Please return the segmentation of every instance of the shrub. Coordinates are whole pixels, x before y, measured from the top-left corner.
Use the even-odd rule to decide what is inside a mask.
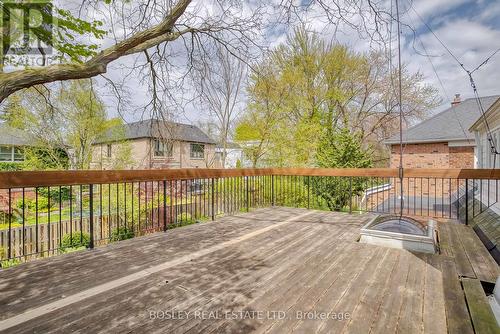
[[[19,264],[21,264],[21,260],[17,259],[9,259],[11,260],[6,260],[0,261],[0,268],[4,269],[15,266]]]
[[[50,193],[51,203],[57,203],[59,202],[59,198],[60,196],[62,201],[67,201],[72,197],[71,195],[70,188],[66,186],[62,186],[64,187],[52,187],[50,189]],[[49,194],[49,188],[47,187],[42,187],[38,189],[38,191],[39,197],[48,198]]]
[[[114,229],[111,234],[111,241],[118,241],[130,239],[134,237],[135,235],[134,231],[132,229],[125,227],[119,227],[115,229]]]
[[[15,266],[21,263],[21,260],[19,259],[7,259],[7,252],[5,248],[4,247],[0,247],[0,268],[4,269]]]
[[[36,209],[36,200],[34,199],[26,199],[23,205],[23,200],[19,199],[16,204],[17,208],[22,209],[24,208],[30,211],[35,211]],[[48,210],[49,207],[48,202],[48,198],[43,197],[39,197],[38,200],[38,210],[40,211],[44,210]],[[55,203],[51,198],[51,206],[52,208],[55,204]]]
[[[22,170],[23,165],[21,163],[11,162],[0,162],[0,171],[18,171]]]
[[[182,213],[178,215],[177,214],[176,220],[177,224],[179,224],[182,226],[193,224],[196,222],[195,219],[193,219],[191,215],[187,213]]]
[[[76,248],[83,247],[88,248],[90,244],[90,236],[88,233],[80,232],[74,232],[76,233],[68,234],[64,235],[61,242],[61,250],[65,251],[69,248]]]
[[[6,258],[6,253],[7,255],[6,249],[4,247],[0,247],[0,260],[2,260]]]

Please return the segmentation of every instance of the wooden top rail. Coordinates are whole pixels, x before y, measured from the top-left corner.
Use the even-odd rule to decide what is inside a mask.
[[[152,170],[120,170],[98,171],[94,170],[78,171],[34,171],[12,172],[0,172],[0,189],[31,187],[95,184],[174,180],[219,178],[245,176],[284,175],[307,176],[368,177],[393,178],[398,178],[398,169],[383,168],[361,169],[348,168],[344,169],[298,168],[269,168],[255,169],[174,169]],[[500,180],[500,169],[404,169],[404,178],[479,179],[485,179]]]

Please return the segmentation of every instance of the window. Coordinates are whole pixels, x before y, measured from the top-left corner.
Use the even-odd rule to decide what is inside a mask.
[[[190,153],[190,157],[193,159],[203,159],[204,157],[204,150],[205,146],[201,144],[191,144],[190,146],[191,148]]]
[[[6,146],[0,146],[0,161],[12,161],[12,147]]]
[[[159,157],[171,157],[172,155],[173,148],[173,144],[168,142],[165,142],[159,139],[154,139],[154,144],[153,142],[154,150],[154,156]]]
[[[14,161],[18,162],[20,161],[24,161],[24,150],[20,147],[14,147]]]
[[[112,156],[112,146],[111,144],[107,144],[106,149],[106,156],[109,158],[113,157]]]
[[[24,161],[24,153],[23,148],[19,147],[11,146],[0,146],[0,161],[17,162]]]

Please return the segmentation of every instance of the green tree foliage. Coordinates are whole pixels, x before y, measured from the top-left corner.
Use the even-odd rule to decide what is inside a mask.
[[[10,97],[4,109],[2,118],[12,127],[21,129],[27,134],[32,145],[25,149],[25,156],[24,169],[30,170],[63,169],[88,169],[92,160],[92,144],[99,138],[105,135],[110,131],[114,131],[114,139],[118,140],[119,135],[123,136],[124,130],[122,121],[118,119],[107,119],[104,104],[97,95],[91,81],[87,79],[62,83],[59,89],[39,87],[22,91]],[[122,166],[128,161],[131,153],[129,148],[124,144],[117,158],[117,167]]]
[[[374,150],[373,155],[379,159],[387,155],[385,147],[380,143],[398,130],[397,98],[392,86],[396,73],[390,69],[388,57],[382,52],[360,53],[352,51],[349,47],[338,44],[327,44],[304,28],[300,28],[281,45],[274,50],[256,67],[250,78],[247,109],[236,128],[236,140],[247,143],[244,147],[245,153],[255,166],[317,166],[316,152],[320,143],[321,133],[345,128],[359,135],[364,145],[370,144]],[[408,121],[420,119],[438,103],[437,92],[434,88],[424,85],[422,75],[418,73],[411,73],[404,67],[403,74],[404,114]]]
[[[22,166],[19,163],[15,162],[0,162],[0,171],[18,171],[22,170]]]
[[[344,128],[336,131],[327,131],[321,136],[316,154],[316,159],[318,167],[327,168],[371,168],[373,164],[370,153],[362,147],[362,136],[358,133],[351,133],[348,129]],[[321,179],[317,178],[312,179],[311,190],[325,201],[330,210],[338,209],[342,209],[348,206],[352,196],[361,194],[365,189],[364,184],[366,180],[363,178],[330,177]]]
[[[30,25],[30,33],[33,37],[56,50],[58,59],[62,61],[65,59],[76,62],[80,62],[89,57],[93,56],[97,53],[98,45],[94,43],[88,43],[83,41],[102,39],[107,31],[102,30],[103,23],[98,20],[88,21],[74,15],[69,11],[47,2],[46,4],[40,3],[40,5],[33,7],[30,12],[30,19],[33,21]],[[17,9],[7,10],[3,10],[4,18],[2,45],[2,54],[17,41],[22,40],[24,32],[24,17],[21,5],[17,5]],[[17,54],[22,53],[22,50],[18,48]]]

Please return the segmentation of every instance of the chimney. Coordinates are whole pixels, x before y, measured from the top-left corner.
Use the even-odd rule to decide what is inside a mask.
[[[455,106],[461,103],[461,99],[460,94],[455,94],[455,96],[452,102],[451,101],[451,106]]]

